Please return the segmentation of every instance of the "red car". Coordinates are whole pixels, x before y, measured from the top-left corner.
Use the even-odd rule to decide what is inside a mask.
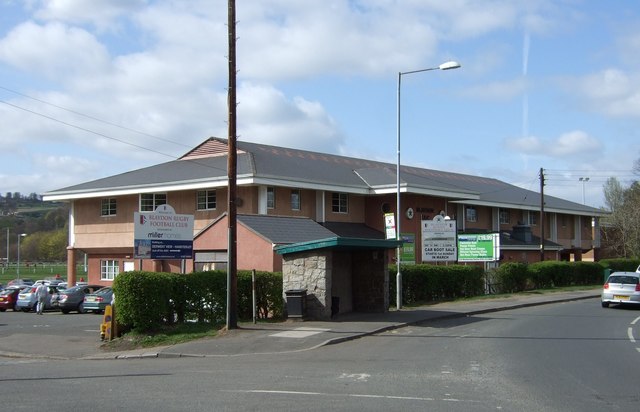
[[[10,286],[0,292],[0,312],[4,312],[8,309],[13,309],[11,310],[16,311],[16,303],[18,299],[18,295],[20,291],[24,286]]]

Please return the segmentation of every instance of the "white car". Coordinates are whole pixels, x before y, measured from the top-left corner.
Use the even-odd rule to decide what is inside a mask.
[[[609,307],[610,304],[640,304],[640,272],[613,272],[607,279],[603,287],[601,298],[602,307]]]

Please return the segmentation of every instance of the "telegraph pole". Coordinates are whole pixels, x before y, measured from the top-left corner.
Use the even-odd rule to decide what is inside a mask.
[[[545,233],[544,196],[544,186],[545,184],[544,169],[540,167],[540,224],[541,228],[540,241],[540,261],[544,261],[545,257],[544,258],[545,249],[544,251]]]
[[[227,288],[227,314],[226,325],[227,329],[237,329],[237,230],[236,226],[237,220],[237,209],[236,205],[237,191],[237,162],[236,139],[237,135],[236,128],[236,111],[237,107],[236,98],[236,13],[235,0],[228,0],[228,98],[228,108],[229,112],[228,123],[228,236]]]

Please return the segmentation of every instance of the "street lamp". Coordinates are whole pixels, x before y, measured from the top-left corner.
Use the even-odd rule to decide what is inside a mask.
[[[461,67],[460,63],[453,61],[448,61],[435,67],[398,73],[397,88],[397,164],[396,179],[397,198],[396,213],[397,217],[396,228],[396,238],[399,242],[402,239],[401,234],[401,199],[400,201],[401,191],[400,184],[401,180],[400,175],[401,163],[400,159],[401,149],[401,84],[402,76],[410,74],[436,70],[449,70]],[[396,301],[398,311],[402,306],[402,285],[401,262],[401,253],[402,245],[399,243],[396,254],[397,273],[396,280]]]
[[[579,181],[582,182],[582,202],[584,206],[585,204],[585,183],[591,179],[588,177],[581,177],[580,176]]]
[[[22,234],[18,234],[18,240],[17,259],[17,278],[20,278],[20,244],[21,238],[26,236],[28,234],[24,233],[20,233]]]

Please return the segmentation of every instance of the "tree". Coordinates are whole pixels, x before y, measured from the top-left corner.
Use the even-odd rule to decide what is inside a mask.
[[[636,181],[626,189],[614,178],[609,178],[603,188],[606,204],[612,214],[602,220],[602,245],[606,252],[613,256],[623,257],[627,258],[640,256],[640,207],[640,183]]]

